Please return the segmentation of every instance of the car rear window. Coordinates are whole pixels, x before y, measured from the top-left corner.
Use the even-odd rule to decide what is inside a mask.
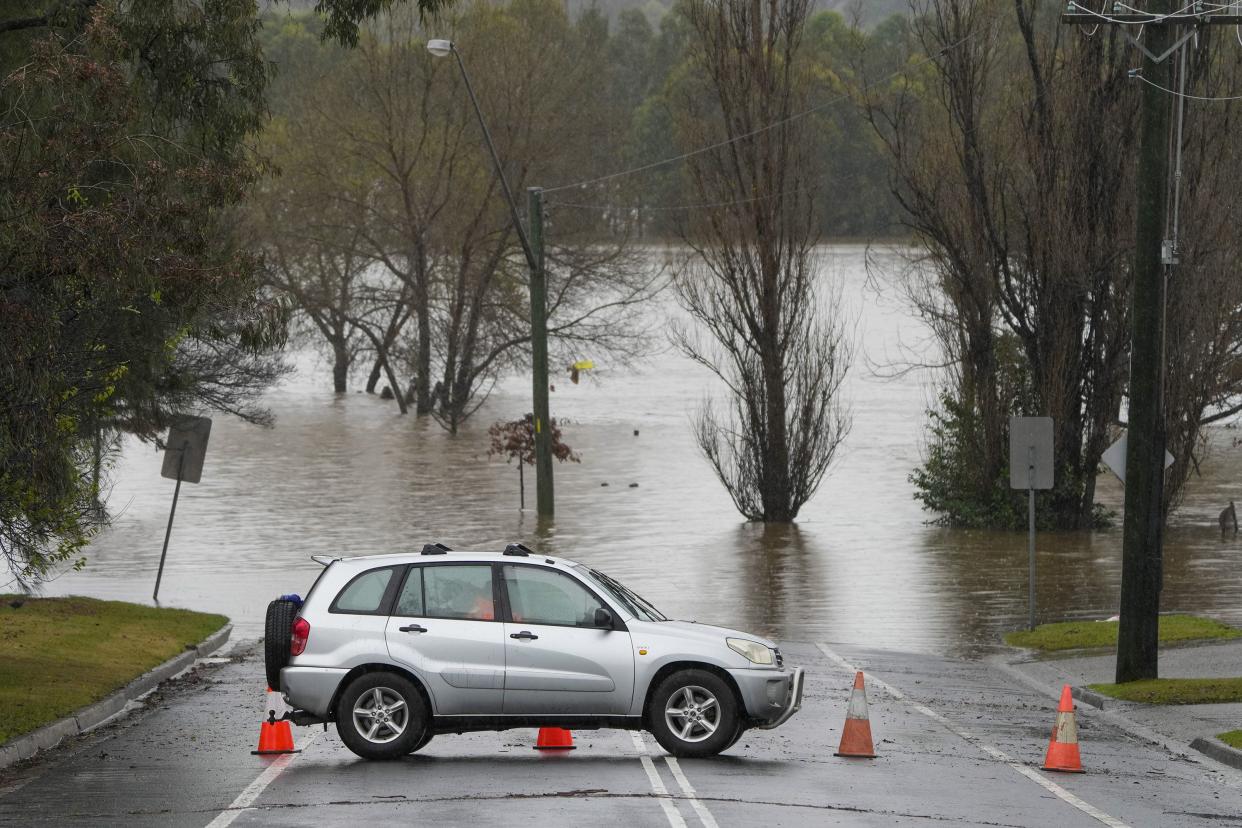
[[[385,567],[367,571],[356,576],[338,593],[330,608],[330,612],[350,614],[383,614],[387,605],[391,602],[391,594],[395,589],[394,575],[399,567]]]
[[[472,565],[436,565],[423,567],[425,617],[474,620],[495,620],[493,597],[492,568],[486,564]]]

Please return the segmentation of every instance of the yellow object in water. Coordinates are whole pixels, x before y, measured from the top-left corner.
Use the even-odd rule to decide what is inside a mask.
[[[579,360],[573,364],[572,368],[579,371],[590,370],[595,368],[593,361],[589,360]]]

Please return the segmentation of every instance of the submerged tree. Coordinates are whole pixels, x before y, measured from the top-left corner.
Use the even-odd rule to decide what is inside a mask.
[[[1058,23],[1059,4],[1039,0],[927,0],[912,24],[913,52],[930,56],[911,77],[869,87],[866,112],[893,159],[893,188],[921,245],[917,259],[898,281],[933,333],[949,377],[941,410],[933,412],[931,452],[913,478],[925,504],[953,526],[1017,526],[1025,521],[1025,502],[1007,489],[1008,418],[1015,413],[1053,417],[1057,487],[1041,501],[1042,523],[1059,528],[1087,528],[1100,521],[1094,487],[1101,455],[1117,434],[1128,378],[1129,310],[1134,239],[1134,159],[1138,134],[1138,80],[1128,74],[1133,48],[1114,27],[1103,27],[1092,37]],[[1184,258],[1170,286],[1166,423],[1176,464],[1169,477],[1167,507],[1194,466],[1201,425],[1237,400],[1237,280],[1226,275],[1239,250],[1230,225],[1238,213],[1224,183],[1237,175],[1238,159],[1219,141],[1234,125],[1233,104],[1217,102],[1186,120],[1182,213]],[[1196,81],[1224,96],[1238,65],[1204,38],[1192,68]]]
[[[740,512],[751,520],[791,522],[819,485],[850,425],[840,394],[851,354],[844,335],[838,294],[823,295],[816,287],[813,160],[805,124],[789,116],[805,109],[809,70],[800,52],[810,0],[690,0],[685,11],[696,36],[694,59],[699,81],[686,91],[680,131],[686,146],[710,145],[725,137],[729,143],[690,157],[689,168],[697,197],[706,206],[693,213],[682,233],[696,256],[677,278],[678,293],[695,326],[678,329],[675,341],[689,357],[714,372],[728,388],[727,404],[706,403],[696,423],[697,441]]]
[[[510,421],[497,421],[488,428],[490,443],[488,456],[504,456],[507,463],[517,461],[519,473],[520,505],[524,509],[524,466],[535,464],[535,435],[533,414],[528,413],[522,419]],[[559,462],[581,462],[581,457],[562,441],[562,429],[554,417],[549,423],[552,455]]]
[[[311,204],[312,221],[270,225],[264,244],[280,249],[285,239],[295,248],[286,259],[304,270],[313,268],[317,249],[333,248],[338,259],[366,267],[366,276],[354,281],[351,325],[369,341],[404,413],[407,401],[453,433],[480,407],[500,374],[521,366],[529,354],[529,271],[457,65],[431,56],[424,45],[431,32],[408,10],[383,13],[361,30],[355,50],[309,47],[331,71],[297,70],[306,77],[306,106],[274,126],[294,137],[273,143],[283,175],[269,186],[280,204]],[[504,8],[475,3],[439,22],[438,34],[451,35],[465,56],[511,188],[518,193],[530,182],[579,174],[601,150],[599,137],[587,129],[565,130],[556,125],[571,112],[598,131],[608,125],[608,113],[590,93],[601,59],[597,20],[571,24],[560,5],[549,0],[522,0]],[[554,236],[547,245],[548,335],[554,350],[579,350],[584,343],[621,361],[641,349],[650,323],[639,317],[638,306],[658,288],[657,274],[622,235],[602,240],[585,215],[558,211]],[[408,378],[409,393],[403,394],[397,377]],[[291,286],[306,279],[285,278]]]

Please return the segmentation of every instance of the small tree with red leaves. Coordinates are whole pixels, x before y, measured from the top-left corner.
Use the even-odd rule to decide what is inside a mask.
[[[491,425],[488,431],[491,441],[488,456],[504,456],[507,463],[518,460],[520,493],[520,508],[524,508],[524,466],[535,464],[535,438],[533,414],[528,413],[522,419],[511,421],[498,421]],[[554,418],[550,422],[550,429],[553,457],[560,462],[580,462],[580,457],[567,445],[562,441],[562,432]]]

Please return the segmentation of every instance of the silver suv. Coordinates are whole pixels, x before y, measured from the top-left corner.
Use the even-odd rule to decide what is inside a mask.
[[[421,749],[435,734],[550,726],[578,729],[648,729],[670,754],[687,757],[713,756],[734,744],[748,727],[776,728],[800,709],[803,669],[785,667],[780,651],[770,640],[728,629],[668,619],[643,598],[598,570],[512,544],[502,553],[460,553],[429,544],[422,552],[335,559],[316,557],[326,567],[299,608],[296,596],[272,603],[268,613],[267,669],[293,710],[289,718],[300,725],[334,721],[345,746],[366,759],[394,758]]]

